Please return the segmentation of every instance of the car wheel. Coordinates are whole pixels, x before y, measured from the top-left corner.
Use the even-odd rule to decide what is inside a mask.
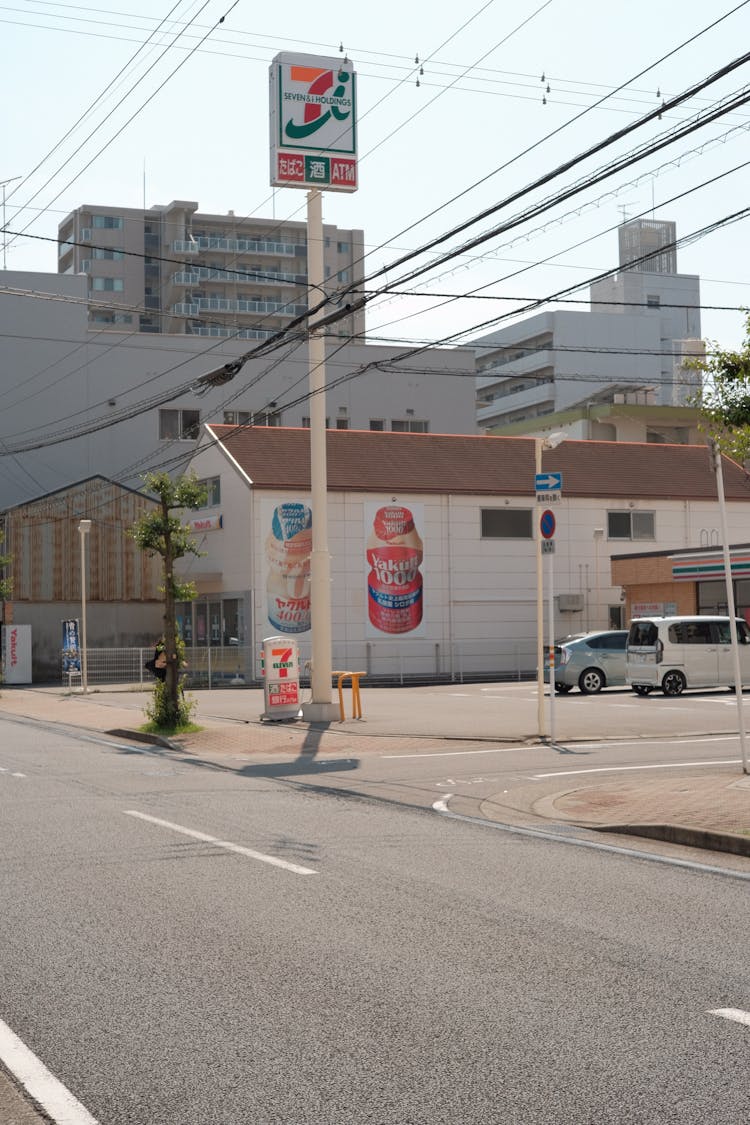
[[[572,690],[571,685],[562,683],[555,683],[555,689],[557,693],[562,694],[567,694]]]
[[[605,686],[605,678],[602,672],[594,668],[588,668],[581,673],[578,681],[581,692],[585,694],[594,694],[599,692]]]
[[[650,693],[652,689],[650,686],[642,685],[632,685],[632,690],[638,695],[642,696],[646,696]]]
[[[665,695],[674,696],[680,695],[687,686],[685,676],[679,671],[673,670],[666,673],[662,681],[662,690]]]

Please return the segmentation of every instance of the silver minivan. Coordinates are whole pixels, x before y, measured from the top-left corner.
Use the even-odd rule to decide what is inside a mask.
[[[658,688],[666,695],[679,696],[686,688],[735,687],[735,677],[729,617],[697,615],[645,618],[634,619],[631,623],[627,641],[626,662],[626,681],[637,694],[645,695]],[[750,683],[750,629],[743,619],[736,619],[742,682]]]

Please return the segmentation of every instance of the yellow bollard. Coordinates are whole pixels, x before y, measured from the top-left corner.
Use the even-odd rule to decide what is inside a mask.
[[[333,673],[337,678],[337,685],[339,701],[340,721],[344,722],[346,717],[343,693],[344,679],[351,678],[352,700],[352,718],[357,719],[362,719],[360,688],[359,685],[360,677],[366,674],[365,672],[337,671]]]

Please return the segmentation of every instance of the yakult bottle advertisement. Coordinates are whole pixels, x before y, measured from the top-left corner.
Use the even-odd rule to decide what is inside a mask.
[[[422,635],[424,631],[423,610],[423,543],[419,532],[423,527],[424,515],[423,504],[382,503],[370,502],[364,506],[367,577],[367,635],[380,637],[406,635],[413,637]]]
[[[265,501],[262,508],[264,543],[266,606],[266,618],[274,632],[299,635],[311,629],[310,607],[310,578],[312,543],[312,514],[309,505],[299,501],[287,501],[276,503]]]

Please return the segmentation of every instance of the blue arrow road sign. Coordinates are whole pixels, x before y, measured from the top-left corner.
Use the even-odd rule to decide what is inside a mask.
[[[562,490],[562,472],[549,472],[547,473],[535,474],[535,492],[558,492]]]

